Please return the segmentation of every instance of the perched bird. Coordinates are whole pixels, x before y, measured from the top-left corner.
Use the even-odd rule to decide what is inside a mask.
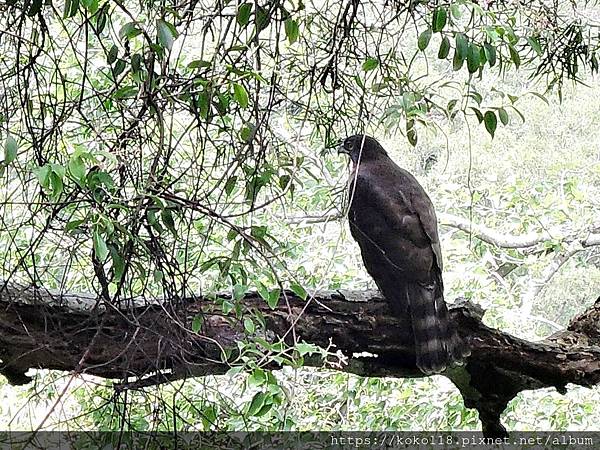
[[[363,262],[368,272],[374,280],[396,316],[409,317],[413,332],[417,367],[426,374],[441,372],[454,363],[460,363],[470,352],[449,322],[448,310],[443,298],[442,257],[437,228],[437,220],[431,200],[413,175],[396,165],[376,139],[365,135],[354,135],[345,139],[338,151],[349,155],[352,167],[349,182],[349,194],[350,200],[349,219],[351,234],[360,246]]]

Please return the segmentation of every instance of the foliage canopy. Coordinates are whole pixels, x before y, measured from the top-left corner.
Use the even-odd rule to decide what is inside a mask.
[[[499,79],[532,78],[562,95],[565,80],[582,80],[598,69],[598,40],[593,7],[582,3],[531,1],[525,6],[518,2],[326,1],[173,1],[67,0],[63,3],[8,0],[0,6],[0,44],[0,141],[3,146],[0,237],[4,258],[0,279],[70,292],[95,292],[105,304],[125,306],[132,298],[164,296],[175,310],[182,299],[227,289],[233,298],[216,306],[226,315],[239,313],[237,302],[249,289],[257,289],[266,302],[274,305],[287,287],[302,297],[319,287],[341,287],[343,278],[321,279],[331,266],[347,265],[342,254],[324,263],[315,252],[308,257],[311,221],[344,216],[341,161],[327,155],[340,137],[359,132],[392,134],[416,147],[433,132],[444,134],[449,127],[463,126],[473,133],[497,135],[500,128],[527,118],[520,105],[524,94],[548,102],[546,96],[533,91],[517,95]],[[299,342],[295,350],[266,347],[250,338],[241,361],[253,369],[249,385],[264,387],[248,404],[245,416],[262,416],[284,401],[285,395],[272,375],[259,369],[264,354],[296,365],[312,349]],[[265,325],[262,317],[242,318],[249,336]],[[528,257],[514,248],[500,252],[506,264]],[[471,190],[461,205],[474,206],[485,194]],[[208,406],[201,411],[208,429],[218,413]],[[571,202],[582,201],[575,180],[567,190]],[[560,251],[562,242],[545,240],[544,252]],[[508,188],[497,195],[510,202],[521,194]],[[300,228],[277,226],[301,216]],[[190,325],[192,332],[202,332],[200,315]],[[490,253],[489,247],[479,246],[480,256]]]

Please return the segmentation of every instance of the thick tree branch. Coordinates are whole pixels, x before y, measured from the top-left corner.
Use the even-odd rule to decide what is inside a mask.
[[[30,381],[25,373],[30,367],[72,371],[79,367],[79,372],[122,381],[121,387],[139,387],[188,377],[225,373],[236,360],[237,342],[246,338],[241,317],[223,316],[212,300],[200,298],[174,304],[160,300],[148,303],[137,301],[125,311],[94,304],[96,299],[82,295],[56,295],[40,289],[8,285],[0,293],[0,354],[2,373],[15,385]],[[445,373],[459,388],[467,406],[478,410],[485,433],[490,436],[506,434],[499,418],[507,403],[522,390],[554,387],[562,393],[568,383],[591,387],[600,381],[600,299],[593,307],[573,320],[568,329],[537,343],[525,341],[485,326],[481,320],[483,312],[474,305],[461,302],[451,308],[451,316],[461,335],[469,340],[473,352],[465,367],[452,368]],[[287,291],[278,308],[272,309],[257,295],[250,293],[242,301],[245,314],[262,314],[268,327],[262,336],[272,342],[282,338],[291,345],[291,325],[300,340],[337,351],[343,356],[333,364],[316,355],[306,358],[305,365],[324,366],[365,376],[414,377],[424,376],[415,368],[410,327],[405,321],[391,317],[386,303],[375,292],[321,292],[306,302]],[[204,317],[199,334],[192,331],[192,322],[197,315]],[[271,362],[269,369],[279,367]]]

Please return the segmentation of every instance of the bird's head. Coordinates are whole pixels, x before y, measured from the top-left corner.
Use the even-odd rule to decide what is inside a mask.
[[[348,154],[351,159],[355,164],[361,161],[367,161],[376,159],[387,155],[387,153],[375,138],[362,134],[358,134],[346,138],[341,144],[338,150],[338,153],[343,153]]]

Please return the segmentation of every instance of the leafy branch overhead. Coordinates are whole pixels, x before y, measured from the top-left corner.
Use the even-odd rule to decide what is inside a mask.
[[[590,198],[597,198],[590,167],[550,168],[534,190],[523,182],[528,175],[510,174],[510,181],[488,180],[492,173],[470,171],[487,146],[470,146],[472,135],[492,146],[531,117],[531,104],[549,105],[567,82],[598,72],[598,38],[591,15],[575,5],[550,5],[540,0],[523,4],[499,2],[276,1],[177,1],[67,0],[55,2],[7,0],[0,5],[0,243],[2,254],[0,295],[11,282],[66,293],[85,292],[100,309],[123,310],[135,303],[132,299],[160,299],[167,312],[178,312],[200,294],[212,317],[241,313],[240,300],[253,291],[271,312],[288,306],[290,295],[305,299],[325,286],[336,289],[351,283],[364,285],[354,250],[348,248],[338,219],[344,216],[346,167],[332,149],[341,137],[363,132],[396,138],[394,150],[413,145],[402,157],[422,175],[445,172],[444,161],[451,147],[442,143],[449,130],[463,130],[454,156],[467,173],[430,182],[456,223],[446,237],[452,258],[481,258],[462,272],[496,283],[511,303],[529,284],[509,279],[523,274],[540,282],[551,277],[575,254],[593,260],[596,233]],[[292,326],[285,345],[260,355],[247,351],[243,363],[260,369],[303,341]],[[528,247],[495,247],[493,229],[503,229],[503,234],[544,238]],[[251,347],[266,320],[264,313],[243,320],[243,335]],[[193,314],[186,329],[200,334],[206,325],[204,314]],[[478,291],[461,279],[454,285],[471,297]],[[545,148],[540,156],[530,156],[533,165],[545,161]],[[262,411],[266,402],[261,397],[250,410]],[[563,158],[588,149],[576,147]],[[78,355],[85,366],[89,354]],[[536,297],[538,287],[525,297]],[[561,233],[546,232],[555,226]]]

